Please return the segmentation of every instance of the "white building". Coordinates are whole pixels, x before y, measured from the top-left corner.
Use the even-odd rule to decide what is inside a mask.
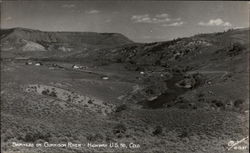
[[[104,80],[108,80],[110,78],[106,76],[105,76],[101,78]]]
[[[34,65],[36,66],[41,66],[41,62],[40,64],[39,62]]]
[[[73,65],[72,68],[75,69],[79,69],[80,67],[76,65]]]
[[[140,74],[143,75],[146,73],[142,71],[141,70]]]
[[[32,65],[32,63],[33,62],[29,61],[24,64],[28,65]]]

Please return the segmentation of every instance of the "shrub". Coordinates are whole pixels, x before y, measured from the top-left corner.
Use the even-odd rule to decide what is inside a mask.
[[[117,58],[119,59],[116,59],[116,63],[122,63],[123,62],[121,58]]]
[[[108,142],[113,141],[113,139],[110,135],[106,135],[105,141]]]
[[[93,102],[90,98],[90,100],[88,100],[88,104],[93,104]]]
[[[120,112],[127,109],[127,105],[125,104],[123,104],[121,105],[116,108],[116,112]]]
[[[67,101],[70,102],[71,102],[72,98],[71,99],[71,95],[68,95]]]
[[[161,60],[157,60],[155,63],[155,65],[161,65]]]
[[[202,75],[198,73],[194,74],[192,76],[195,81],[194,88],[202,85],[203,83],[204,85],[204,81],[205,81]]]
[[[50,91],[48,90],[50,89],[46,89],[42,91],[43,96],[44,95],[48,95]]]
[[[89,141],[93,141],[91,142],[96,141],[100,141],[104,139],[104,138],[101,134],[97,133],[98,134],[92,134],[87,136],[86,139]]]
[[[156,94],[155,93],[155,91],[151,88],[153,87],[150,87],[146,89],[145,92],[150,95]]]
[[[27,133],[24,138],[24,141],[27,142],[34,142],[35,140],[35,138],[32,133]]]
[[[233,56],[239,55],[245,48],[242,44],[238,43],[233,43],[230,47],[227,54],[232,57]]]
[[[178,96],[180,97],[177,97],[174,101],[175,104],[182,103],[188,103],[189,101],[183,97],[182,96]]]
[[[187,103],[181,103],[183,104],[179,104],[178,107],[180,109],[189,109],[190,107],[191,106]]]
[[[197,107],[194,103],[190,103],[188,104],[189,108],[193,109],[197,109]]]
[[[185,138],[188,137],[188,132],[185,130],[181,132],[181,134],[177,137],[181,138]]]
[[[201,92],[197,94],[198,99],[199,98],[202,98],[206,95],[202,92]]]
[[[223,108],[225,107],[225,105],[222,101],[218,100],[212,100],[212,102],[216,107]]]
[[[126,128],[124,124],[117,124],[119,125],[115,126],[113,132],[116,133],[125,133],[126,132]]]
[[[35,142],[37,140],[42,140],[49,141],[49,138],[52,136],[48,133],[44,133],[38,132],[32,133],[34,132],[28,132],[27,134],[26,132],[24,139],[22,139],[26,142]]]
[[[123,133],[124,135],[127,129],[124,124],[119,124],[113,128],[113,134],[114,134],[119,138],[121,138],[123,135]]]
[[[55,91],[51,91],[51,93],[49,95],[53,97],[57,97],[57,93]]]
[[[161,126],[156,126],[155,130],[152,132],[154,135],[158,135],[162,134],[163,131]]]
[[[244,103],[244,100],[240,99],[238,99],[234,101],[234,106],[238,108]]]

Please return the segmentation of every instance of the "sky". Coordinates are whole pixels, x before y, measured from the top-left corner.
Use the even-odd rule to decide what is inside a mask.
[[[46,31],[80,31],[103,32],[121,33],[130,39],[136,42],[146,42],[165,41],[180,37],[185,37],[200,33],[207,33],[228,30],[226,29],[236,28],[249,27],[249,2],[231,1],[222,2],[208,1],[122,1],[82,1],[78,0],[64,1],[55,0],[51,1],[44,0],[28,1],[3,1],[1,3],[1,28],[7,28],[20,27],[43,30]]]

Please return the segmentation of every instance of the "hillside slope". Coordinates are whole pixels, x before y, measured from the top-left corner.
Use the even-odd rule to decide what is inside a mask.
[[[63,153],[96,152],[116,152],[191,153],[248,153],[249,142],[245,141],[239,144],[242,150],[233,148],[229,151],[229,142],[241,140],[249,135],[249,29],[239,29],[219,33],[201,34],[191,37],[178,39],[171,41],[142,44],[130,44],[109,48],[99,48],[69,52],[66,46],[61,47],[63,51],[13,51],[12,58],[6,57],[11,51],[2,52],[1,83],[1,152],[26,153],[34,153],[39,152],[54,153],[59,151]],[[31,143],[66,143],[71,142],[84,145],[83,147],[65,148],[51,147],[12,147],[13,142],[26,144]],[[87,147],[88,142],[95,144],[114,142],[128,147],[112,148]],[[33,47],[42,48],[26,40],[30,44],[26,46],[26,50]],[[129,143],[140,144],[138,148],[129,147]]]
[[[63,48],[68,48],[69,51],[77,49],[81,49],[83,47],[92,47],[96,48],[109,47],[113,47],[121,45],[133,43],[134,42],[130,40],[126,37],[121,34],[117,33],[107,33],[85,32],[47,32],[22,28],[12,28],[14,29],[9,29],[1,30],[1,39],[2,49],[5,50],[12,50],[14,49],[19,50],[19,49],[23,50],[22,46],[25,46],[27,41],[29,41],[35,43],[42,46],[48,50],[60,50],[60,48],[65,47]],[[33,49],[36,50],[36,48]]]
[[[241,54],[248,50],[249,46],[249,29],[241,29],[239,30],[230,30],[226,32],[215,33],[207,34],[202,34],[191,37],[185,38],[181,38],[171,41],[163,42],[159,42],[144,44],[136,44],[128,45],[125,47],[115,48],[111,50],[104,50],[100,51],[101,56],[107,60],[114,62],[124,63],[123,62],[131,64],[138,67],[149,66],[153,66],[172,67],[175,65],[188,65],[185,63],[190,63],[198,62],[197,65],[201,62],[208,62],[213,59],[216,61],[215,58],[219,61],[223,61],[223,58],[227,58],[237,56],[235,55]]]
[[[130,70],[142,71],[143,70],[155,70],[160,67],[160,69],[164,69],[169,71],[173,71],[178,70],[184,71],[200,69],[204,66],[204,69],[219,67],[228,67],[227,65],[240,58],[244,58],[248,54],[249,48],[249,29],[238,29],[234,30],[229,30],[224,32],[205,34],[201,34],[190,37],[184,38],[180,38],[170,41],[159,42],[149,43],[138,43],[128,44],[116,47],[105,49],[98,49],[93,52],[76,52],[72,54],[68,55],[64,55],[60,60],[67,61],[79,61],[79,62],[87,60],[95,61],[99,62],[99,65],[105,65],[117,63],[120,64],[124,64],[127,69]],[[238,62],[240,65],[247,62],[245,58],[243,63]]]

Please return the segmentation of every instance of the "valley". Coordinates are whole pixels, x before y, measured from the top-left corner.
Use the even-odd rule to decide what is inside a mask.
[[[207,153],[218,152],[223,153],[228,151],[228,142],[233,139],[239,140],[247,136],[249,131],[249,29],[235,29],[217,33],[201,34],[185,38],[179,38],[171,41],[147,43],[135,43],[121,34],[75,33],[52,33],[26,29],[18,28],[1,31],[1,136],[2,152],[11,152],[30,153],[39,152],[50,153],[59,152],[63,153],[92,152],[142,152],[187,153],[198,152]],[[34,147],[12,147],[12,142],[21,143],[55,143],[92,144],[113,143],[138,144],[133,147],[124,148],[100,147],[48,147],[44,148]],[[248,142],[243,143],[248,146]]]

